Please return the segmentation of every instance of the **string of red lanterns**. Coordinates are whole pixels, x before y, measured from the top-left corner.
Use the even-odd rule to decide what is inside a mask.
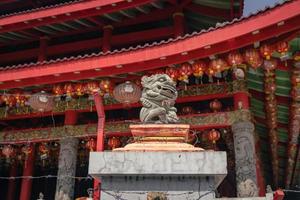
[[[220,58],[212,59],[209,63],[205,60],[196,60],[191,64],[186,62],[176,67],[168,67],[165,69],[157,69],[148,72],[151,74],[164,73],[170,76],[175,81],[181,81],[187,84],[189,76],[193,75],[196,79],[196,83],[198,83],[198,79],[201,79],[204,74],[208,75],[210,77],[214,76],[223,71],[232,68],[234,69],[240,66],[244,69],[246,64],[255,70],[260,67],[263,66],[265,70],[273,70],[277,65],[276,59],[271,58],[274,52],[276,52],[283,56],[287,55],[289,48],[289,43],[286,41],[281,41],[273,45],[267,44],[262,44],[259,49],[252,48],[246,49],[243,54],[236,50],[228,53],[224,58]],[[84,83],[71,83],[55,84],[52,89],[52,93],[57,97],[65,95],[68,99],[80,97],[86,94],[91,95],[98,90],[102,96],[107,93],[111,95],[115,86],[112,80],[108,79],[104,79],[99,81],[92,81]],[[4,103],[8,108],[17,107],[23,107],[27,105],[30,95],[24,93],[20,90],[14,90],[8,94],[0,94],[0,104]]]

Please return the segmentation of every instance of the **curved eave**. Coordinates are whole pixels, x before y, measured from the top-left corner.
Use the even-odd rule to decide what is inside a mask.
[[[46,84],[64,81],[75,80],[124,73],[142,71],[162,67],[172,64],[184,62],[191,59],[206,57],[215,54],[228,51],[246,46],[255,42],[264,40],[300,29],[300,8],[299,6],[300,0],[295,0],[252,17],[226,25],[213,31],[196,34],[193,36],[178,38],[172,42],[166,42],[156,45],[135,50],[90,57],[79,59],[67,59],[64,61],[55,61],[44,64],[40,64],[32,66],[23,66],[10,70],[2,71],[0,75],[0,89],[22,87],[39,84]]]
[[[0,32],[6,32],[24,29],[48,24],[82,18],[88,16],[103,14],[112,12],[133,7],[151,2],[153,0],[137,0],[133,1],[123,0],[95,0],[91,1],[82,1],[71,4],[64,5],[56,7],[52,7],[44,9],[39,9],[35,11],[21,13],[5,17],[0,19]]]

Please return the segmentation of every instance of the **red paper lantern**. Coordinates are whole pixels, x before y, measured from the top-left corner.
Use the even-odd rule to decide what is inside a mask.
[[[68,97],[72,97],[74,93],[75,89],[74,91],[74,87],[72,83],[66,83],[64,86],[64,92]]]
[[[267,94],[274,93],[276,89],[276,84],[273,82],[266,82],[265,85],[265,91]]]
[[[17,101],[14,95],[4,95],[4,100],[7,106],[10,107],[14,107],[16,105]]]
[[[2,150],[2,154],[8,159],[14,155],[15,154],[15,150],[13,146],[11,145],[5,145]]]
[[[188,79],[188,75],[189,77],[192,73],[193,72],[192,69],[191,65],[188,63],[185,63],[181,64],[181,65],[178,70],[178,80],[183,81],[187,81]]]
[[[173,67],[168,67],[170,68],[166,68],[165,74],[167,74],[173,81],[177,81],[178,77],[178,73],[177,69]]]
[[[109,93],[112,89],[112,82],[108,79],[103,79],[105,80],[101,80],[100,83],[100,87],[101,91],[103,91],[105,93]]]
[[[221,110],[222,106],[222,103],[217,99],[216,99],[210,102],[210,108],[213,112],[217,112]]]
[[[234,52],[230,52],[227,57],[227,61],[229,65],[234,66],[239,65],[243,63],[243,58],[241,54],[239,52],[235,51]]]
[[[273,51],[273,47],[270,45],[265,44],[260,47],[260,52],[263,57],[267,60],[269,60],[271,57]]]
[[[213,144],[217,143],[215,142],[220,139],[220,132],[214,129],[213,128],[210,132],[209,130],[208,136],[208,140],[212,142]]]
[[[42,143],[40,144],[38,149],[41,154],[48,154],[49,150],[49,148],[47,144],[46,143]]]
[[[31,145],[29,144],[24,145],[21,149],[21,152],[24,153],[25,157],[25,160],[27,160],[27,159],[30,153],[31,154],[33,150],[33,149]]]
[[[111,137],[110,139],[109,137],[108,144],[109,146],[112,150],[121,146],[121,142],[120,142],[119,138],[115,137]]]
[[[188,114],[192,114],[194,111],[192,106],[184,106],[182,109],[182,113],[188,115]]]
[[[209,66],[205,72],[208,76],[212,76],[216,73],[212,66]]]
[[[270,71],[275,70],[277,66],[277,60],[275,59],[268,59],[270,60],[266,60],[264,61],[264,65],[263,65],[265,70]]]
[[[259,57],[260,59],[260,56],[257,50],[258,49],[251,48],[249,49],[247,49],[244,54],[244,59],[248,64],[252,65],[252,62],[258,59]]]
[[[83,96],[85,91],[85,88],[83,83],[76,83],[74,87],[74,91],[77,96]]]
[[[87,142],[86,144],[86,148],[90,151],[92,152],[96,150],[96,142],[94,138],[90,138]]]
[[[263,58],[262,60],[259,56],[257,59],[256,57],[253,61],[252,59],[250,66],[254,69],[256,69],[261,66],[262,66],[263,62]]]
[[[96,81],[90,81],[92,82],[88,82],[86,85],[86,91],[88,94],[92,94],[98,91],[99,91],[100,87],[99,88],[99,83]]]
[[[221,72],[226,69],[228,65],[227,64],[224,60],[219,58],[220,59],[215,59],[210,62],[209,67],[211,70],[212,68],[215,73]]]
[[[289,49],[289,45],[288,42],[284,41],[280,41],[282,42],[277,43],[276,47],[279,54],[280,53],[281,55],[285,55],[288,51]]]
[[[57,84],[55,85],[54,85],[52,90],[55,96],[60,96],[64,94],[64,89],[62,85],[61,84]]]
[[[20,102],[20,100],[22,97],[21,98],[23,91],[19,89],[18,89],[12,92],[16,100],[16,103],[19,104]]]
[[[203,76],[204,72],[207,70],[207,66],[205,62],[200,60],[198,61],[197,61],[192,64],[192,68],[193,74],[195,77],[199,77]]]
[[[24,107],[26,102],[27,102],[29,98],[27,98],[29,97],[25,95],[21,95],[19,98],[19,103],[18,101],[19,106]]]

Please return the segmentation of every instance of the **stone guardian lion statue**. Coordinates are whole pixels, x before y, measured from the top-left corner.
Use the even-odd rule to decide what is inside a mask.
[[[154,74],[156,75],[146,76],[142,77],[142,83],[141,81],[143,87],[142,96],[140,100],[143,106],[140,112],[140,120],[144,123],[162,123],[160,124],[176,123],[178,122],[178,118],[176,114],[177,110],[174,106],[176,99],[178,95],[176,88],[176,84],[168,75],[164,74]]]

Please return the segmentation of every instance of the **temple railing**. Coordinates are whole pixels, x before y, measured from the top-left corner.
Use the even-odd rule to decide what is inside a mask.
[[[7,143],[24,143],[30,141],[35,142],[54,140],[58,140],[62,138],[69,137],[87,137],[96,136],[97,130],[97,124],[84,124],[86,125],[65,126],[44,128],[36,129],[14,130],[10,131],[4,131],[0,132],[0,144]],[[191,128],[197,129],[201,129],[221,127],[226,127],[230,126],[235,122],[241,120],[250,120],[251,114],[249,110],[237,110],[235,111],[200,114],[186,115],[180,117],[181,123],[191,124]],[[114,134],[130,136],[129,124],[138,123],[138,121],[121,121],[119,122],[107,122],[105,125],[105,132],[106,138]]]
[[[236,80],[231,82],[225,83],[199,84],[199,85],[188,86],[187,89],[179,88],[179,96],[177,100],[179,102],[184,102],[190,100],[187,98],[192,98],[198,96],[206,96],[203,99],[211,97],[214,98],[220,97],[223,93],[223,96],[229,96],[237,92],[242,91],[247,91],[247,86],[245,81],[241,80]],[[48,115],[63,113],[67,110],[95,111],[94,101],[87,98],[74,98],[69,101],[57,101],[54,106],[53,111],[48,113]],[[44,113],[39,113],[33,110],[28,105],[23,107],[15,108],[10,108],[8,111],[6,107],[0,107],[0,119],[3,119],[16,116],[14,117],[20,118],[30,115],[34,114],[39,115],[47,115]],[[116,109],[122,109],[123,105],[119,103],[112,97],[104,97],[103,100],[105,110]],[[134,104],[133,107],[137,107],[141,104]],[[198,98],[194,100],[199,100]]]

